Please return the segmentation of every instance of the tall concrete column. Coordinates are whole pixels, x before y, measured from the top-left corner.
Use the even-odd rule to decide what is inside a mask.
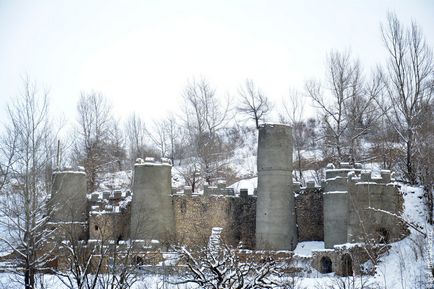
[[[256,248],[270,250],[294,250],[297,244],[297,235],[296,220],[294,204],[294,194],[292,191],[292,131],[291,127],[285,125],[265,124],[259,128],[258,150],[257,159],[258,181],[258,190],[256,213]]]
[[[144,239],[149,240],[154,239],[164,241],[174,234],[174,218],[171,194],[171,167],[170,163],[144,162],[145,163],[135,165],[133,188],[133,194],[131,206],[131,224],[130,233],[131,239]]]
[[[87,189],[86,180],[86,174],[81,171],[58,171],[53,173],[53,178],[52,193],[50,202],[50,206],[52,211],[51,222],[83,222],[87,221],[87,198],[86,193]]]

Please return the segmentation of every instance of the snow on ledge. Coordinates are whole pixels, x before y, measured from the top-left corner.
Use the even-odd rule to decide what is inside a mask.
[[[58,174],[81,174],[85,175],[85,172],[84,171],[74,170],[57,170],[53,172],[53,175]]]
[[[324,250],[324,242],[322,241],[306,241],[304,242],[300,242],[298,243],[296,249],[295,247],[294,253],[296,256],[305,257],[311,257],[312,255],[312,251]]]
[[[346,194],[349,192],[347,191],[331,191],[327,192],[324,192],[324,194]]]

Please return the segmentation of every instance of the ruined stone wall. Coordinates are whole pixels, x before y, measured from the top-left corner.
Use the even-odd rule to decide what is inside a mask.
[[[193,195],[191,196],[178,194],[172,196],[175,219],[175,224],[177,240],[181,243],[189,245],[199,245],[207,243],[212,227],[223,227],[222,236],[223,240],[228,244],[234,246],[238,246],[241,241],[246,248],[254,248],[255,232],[255,220],[256,198],[251,196],[247,197],[242,197],[215,195]]]
[[[130,227],[130,210],[121,212],[100,214],[91,214],[89,217],[89,233],[90,239],[111,240],[119,241],[129,239]]]
[[[403,198],[397,186],[390,182],[390,174],[383,173],[383,178],[372,178],[368,171],[359,178],[354,178],[349,182],[348,187],[349,196],[347,242],[362,242],[367,240],[373,240],[383,243],[387,243],[399,240],[408,234],[406,227],[395,215],[400,216],[403,209]]]
[[[296,194],[295,203],[296,216],[298,228],[298,237],[299,241],[320,241],[324,240],[324,233],[323,210],[323,196],[321,188],[307,188],[300,191]]]
[[[363,264],[370,259],[366,249],[364,247],[356,245],[347,247],[345,246],[337,246],[333,249],[318,250],[312,252],[312,261],[311,263],[312,267],[319,271],[321,273],[329,273],[323,271],[323,258],[328,258],[331,262],[331,271],[340,276],[353,276],[352,272],[357,275],[364,273],[375,273],[372,271],[368,271],[363,268]],[[374,249],[371,250],[374,252]]]

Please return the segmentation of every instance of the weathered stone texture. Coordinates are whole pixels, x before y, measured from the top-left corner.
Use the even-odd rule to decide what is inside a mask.
[[[91,214],[89,217],[89,233],[90,239],[113,240],[117,241],[129,239],[130,235],[130,214],[129,210],[126,210],[118,213],[98,214]]]
[[[320,241],[324,240],[323,206],[323,197],[322,190],[318,188],[301,190],[296,196],[295,201],[295,206],[298,228],[298,237],[299,241]]]
[[[366,182],[354,183],[349,181],[349,194],[347,242],[360,242],[374,239],[379,242],[393,242],[401,239],[408,234],[406,227],[397,217],[402,213],[403,198],[397,187],[392,184]]]
[[[241,242],[248,248],[253,248],[254,244],[255,228],[255,215],[256,197],[243,198],[231,196],[211,195],[207,196],[199,195],[192,196],[178,195],[174,195],[173,200],[177,241],[190,245],[198,245],[207,243],[212,227],[223,227],[222,237],[225,242],[233,246],[238,246]]]

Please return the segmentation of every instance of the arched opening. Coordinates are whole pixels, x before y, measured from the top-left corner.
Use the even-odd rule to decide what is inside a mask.
[[[389,243],[389,231],[386,229],[382,227],[376,230],[376,238],[378,243],[383,244]]]
[[[320,261],[320,272],[324,274],[331,273],[332,271],[332,262],[330,258],[326,256],[323,256]]]
[[[344,254],[342,257],[342,275],[345,276],[352,276],[353,274],[352,258],[351,257],[349,254]]]

